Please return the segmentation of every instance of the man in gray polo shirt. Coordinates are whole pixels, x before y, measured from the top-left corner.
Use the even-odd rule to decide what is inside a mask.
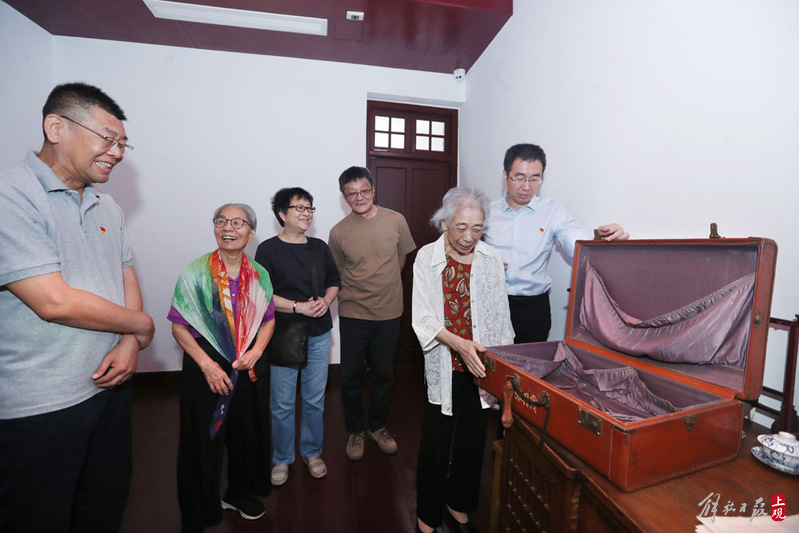
[[[135,370],[139,351],[151,342],[154,330],[152,318],[143,312],[141,294],[131,258],[122,211],[110,196],[98,192],[93,184],[107,182],[114,167],[130,149],[122,122],[126,117],[117,104],[98,88],[75,83],[56,86],[43,106],[44,145],[39,153],[29,153],[22,164],[0,175],[0,297],[0,531],[118,531],[129,491],[131,467],[130,403],[129,379]]]

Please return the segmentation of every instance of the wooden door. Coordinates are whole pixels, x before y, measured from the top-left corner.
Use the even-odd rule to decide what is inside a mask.
[[[429,224],[430,217],[439,206],[445,193],[457,184],[457,110],[370,101],[368,105],[368,165],[376,183],[376,204],[404,214],[418,249],[438,238],[440,232]],[[398,353],[400,364],[421,361],[421,349],[411,326],[411,300],[414,252],[407,257],[402,277],[404,301],[403,326]]]

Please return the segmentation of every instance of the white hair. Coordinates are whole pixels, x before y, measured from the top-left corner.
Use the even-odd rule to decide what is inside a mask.
[[[443,225],[448,225],[457,212],[465,209],[472,208],[478,209],[482,211],[485,220],[489,216],[490,202],[487,196],[482,190],[475,188],[456,187],[449,190],[443,198],[442,205],[432,216],[430,220],[431,225],[443,233]]]

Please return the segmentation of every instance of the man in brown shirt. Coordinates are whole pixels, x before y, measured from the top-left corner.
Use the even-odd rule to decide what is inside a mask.
[[[350,167],[339,176],[339,187],[352,211],[330,230],[329,246],[341,274],[342,286],[338,297],[341,346],[342,400],[345,423],[349,436],[346,452],[350,460],[360,460],[363,456],[365,435],[375,441],[383,453],[396,454],[397,444],[385,428],[393,385],[395,360],[403,309],[402,289],[400,275],[407,254],[416,248],[405,218],[399,213],[374,204],[375,182],[368,168]],[[366,413],[362,396],[365,362],[369,362],[370,404]]]

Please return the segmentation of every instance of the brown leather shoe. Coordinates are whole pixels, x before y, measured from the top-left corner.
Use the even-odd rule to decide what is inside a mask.
[[[376,442],[381,451],[386,454],[395,454],[398,450],[398,446],[396,442],[384,427],[373,432],[368,430],[367,434],[369,438]]]
[[[362,459],[364,452],[364,431],[350,435],[346,447],[346,455],[350,460],[357,461]]]

